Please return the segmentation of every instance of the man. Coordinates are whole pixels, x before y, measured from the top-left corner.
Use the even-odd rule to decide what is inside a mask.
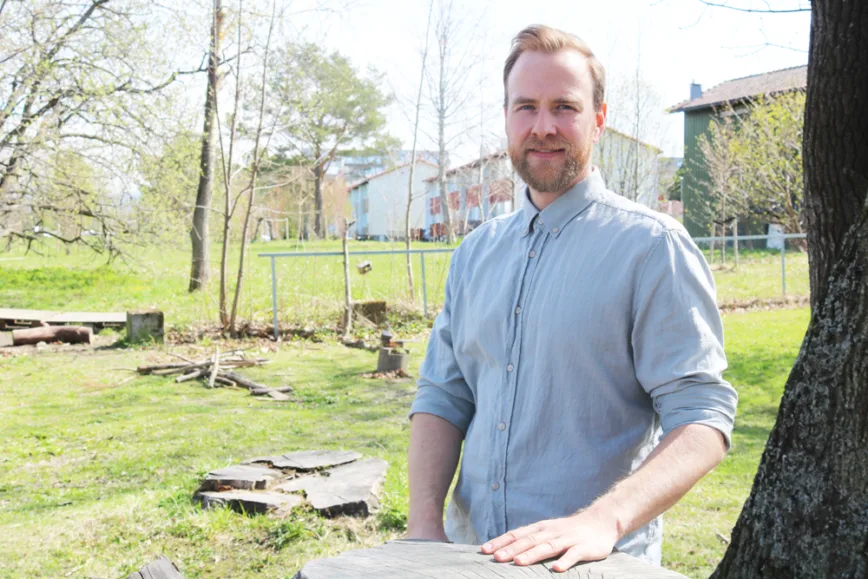
[[[585,43],[570,34],[537,25],[518,33],[504,70],[505,120],[511,160],[528,187],[524,210],[485,223],[466,238],[452,257],[443,310],[433,327],[411,415],[409,537],[477,544],[499,561],[526,565],[557,556],[553,569],[563,572],[579,561],[604,559],[614,548],[659,564],[662,535],[661,515],[722,460],[729,443],[738,396],[721,375],[726,366],[712,276],[704,259],[678,222],[608,192],[598,171],[591,166],[591,152],[605,128],[604,70]],[[463,459],[444,529],[443,506],[464,440]]]

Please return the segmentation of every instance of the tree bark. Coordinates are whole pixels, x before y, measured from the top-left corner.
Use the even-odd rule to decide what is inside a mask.
[[[448,163],[448,154],[446,149],[445,128],[447,112],[446,108],[447,88],[448,81],[446,72],[446,65],[448,34],[443,32],[440,38],[440,63],[438,88],[439,92],[438,119],[438,141],[439,145],[438,164],[438,181],[441,204],[441,211],[444,217],[443,222],[446,231],[447,243],[452,244],[455,238],[453,228],[451,209],[449,205],[446,177],[446,167]]]
[[[868,22],[868,7],[865,3],[842,0],[821,0],[812,2],[812,19],[804,129],[805,205],[810,267],[811,305],[815,310],[823,300],[829,272],[837,260],[844,236],[859,214],[868,189],[868,148],[865,130],[868,125]]]
[[[92,340],[92,332],[91,328],[82,326],[46,326],[30,329],[12,330],[12,340],[14,346],[38,344],[40,342],[44,342],[48,343],[57,341],[71,344],[84,343],[90,344]]]
[[[733,531],[731,543],[713,578],[776,577],[868,577],[868,333],[868,157],[868,34],[868,4],[843,0],[813,0],[811,40],[804,139],[806,196],[813,317],[800,353],[786,386],[775,427],[770,435],[751,494]]]
[[[210,277],[210,263],[209,216],[213,192],[213,170],[216,133],[214,129],[219,85],[218,66],[223,24],[222,0],[214,0],[214,8],[208,71],[208,79],[200,163],[200,174],[192,228],[190,233],[192,244],[192,264],[189,291],[196,291],[206,284]]]

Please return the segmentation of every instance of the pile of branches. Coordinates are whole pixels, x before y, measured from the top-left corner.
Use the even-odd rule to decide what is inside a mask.
[[[221,353],[217,350],[211,358],[199,360],[192,360],[176,354],[171,354],[183,362],[170,363],[147,366],[140,366],[135,370],[142,375],[176,376],[175,381],[179,383],[199,379],[209,388],[220,387],[240,387],[247,388],[252,395],[260,396],[266,395],[277,400],[288,400],[286,393],[292,391],[292,387],[288,386],[273,388],[260,384],[240,375],[232,370],[239,368],[259,366],[269,363],[269,360],[260,358],[249,358],[240,350]]]

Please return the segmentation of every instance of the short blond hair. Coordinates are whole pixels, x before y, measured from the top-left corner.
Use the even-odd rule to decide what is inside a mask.
[[[605,71],[603,65],[596,57],[586,42],[574,35],[545,25],[531,25],[519,32],[513,40],[511,50],[505,62],[503,78],[504,86],[504,106],[508,104],[507,82],[510,73],[521,54],[526,51],[531,51],[549,54],[565,50],[575,50],[587,58],[594,85],[593,90],[593,102],[595,111],[600,111],[605,101]]]

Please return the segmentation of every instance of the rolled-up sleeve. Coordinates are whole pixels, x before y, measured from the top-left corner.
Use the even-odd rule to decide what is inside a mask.
[[[674,229],[661,234],[644,261],[634,301],[634,324],[631,338],[637,379],[652,398],[664,434],[685,424],[703,424],[717,429],[725,436],[727,450],[730,446],[738,393],[721,377],[727,366],[723,345],[723,326],[716,303],[714,281],[707,263],[699,250],[685,232]]]
[[[455,251],[446,283],[444,305],[434,324],[430,335],[425,359],[420,369],[420,376],[417,382],[418,390],[410,411],[410,417],[417,413],[428,413],[445,419],[466,433],[475,412],[475,404],[473,394],[461,370],[453,348],[453,337],[452,300],[459,252]]]

